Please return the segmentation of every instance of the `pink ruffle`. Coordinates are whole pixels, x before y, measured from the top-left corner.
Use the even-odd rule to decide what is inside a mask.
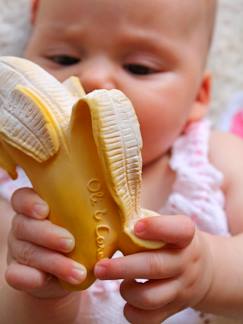
[[[177,139],[173,146],[172,153],[172,157],[170,163],[171,169],[175,171],[176,175],[176,180],[173,187],[173,190],[166,204],[161,210],[161,212],[173,214],[183,214],[189,216],[198,226],[202,230],[213,234],[222,235],[228,235],[227,219],[225,214],[224,205],[224,195],[221,188],[223,180],[223,174],[212,165],[208,158],[208,147],[210,132],[210,124],[206,119],[193,124],[188,127],[185,133]]]

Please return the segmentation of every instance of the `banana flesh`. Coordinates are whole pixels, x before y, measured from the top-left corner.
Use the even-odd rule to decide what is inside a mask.
[[[132,104],[120,90],[96,90],[86,95],[77,77],[71,77],[63,83],[59,82],[40,67],[27,60],[13,57],[0,57],[0,164],[13,179],[17,177],[16,166],[21,166],[29,177],[35,190],[50,206],[49,220],[68,229],[75,236],[76,246],[69,256],[87,267],[87,279],[81,285],[75,286],[62,283],[67,289],[83,290],[90,286],[95,280],[93,269],[96,262],[101,259],[111,257],[118,249],[127,254],[148,249],[157,249],[163,246],[162,242],[147,241],[137,238],[132,230],[137,220],[147,215],[151,216],[156,214],[141,208],[141,176],[142,165],[141,152],[142,142],[138,123]]]

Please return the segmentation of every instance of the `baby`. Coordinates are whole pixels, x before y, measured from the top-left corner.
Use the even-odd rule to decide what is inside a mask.
[[[196,324],[217,321],[215,317],[203,312],[242,318],[243,280],[242,270],[243,266],[243,177],[242,173],[243,145],[241,141],[230,135],[210,131],[209,123],[205,118],[210,103],[211,77],[205,68],[213,31],[216,4],[214,0],[152,0],[118,0],[41,0],[35,8],[33,19],[33,31],[25,52],[25,57],[39,64],[61,81],[72,75],[78,76],[86,92],[99,88],[111,89],[116,88],[124,92],[133,103],[140,123],[143,142],[143,184],[142,201],[143,207],[159,212],[161,216],[144,219],[135,225],[135,233],[139,238],[164,241],[168,244],[163,249],[100,261],[95,267],[96,283],[86,291],[71,293],[60,287],[57,277],[75,285],[85,280],[86,269],[64,255],[73,249],[75,244],[72,234],[48,221],[48,207],[32,189],[20,189],[12,196],[12,205],[15,212],[8,240],[8,262],[6,277],[8,284],[19,291],[13,290],[5,284],[2,289],[6,300],[0,306],[4,323],[127,323],[173,323]],[[143,283],[138,278],[147,279]]]

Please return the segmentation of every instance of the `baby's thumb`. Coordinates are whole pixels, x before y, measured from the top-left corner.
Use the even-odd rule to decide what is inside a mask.
[[[134,229],[135,233],[139,238],[147,240],[155,240],[162,241],[168,244],[171,244],[178,248],[183,248],[189,244],[192,240],[194,236],[195,230],[195,225],[192,220],[188,217],[183,215],[165,215],[161,216],[156,216],[145,218],[137,222]]]

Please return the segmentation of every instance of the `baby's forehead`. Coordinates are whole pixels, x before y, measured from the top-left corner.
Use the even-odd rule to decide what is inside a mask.
[[[151,3],[146,0],[139,0],[139,4],[137,0],[130,0],[128,9],[132,9],[134,4],[137,13],[143,10],[145,4],[149,4],[150,7],[154,9],[153,11],[155,16],[161,16],[161,20],[165,16],[174,16],[187,18],[187,22],[188,21],[195,19],[195,15],[198,15],[203,9],[204,11],[207,6],[208,1],[215,1],[213,0],[177,0],[155,0]],[[56,4],[58,7],[67,5],[67,1],[59,0],[51,0],[53,1],[45,0],[31,0],[32,4],[32,13],[36,12],[39,6],[40,2],[45,3],[45,5],[50,5],[56,2]],[[106,1],[100,0],[89,0],[90,3],[94,3],[97,8],[97,3],[99,2],[103,7],[108,7],[117,6],[121,8],[121,3],[111,0]],[[88,0],[69,0],[68,5],[73,6],[84,3]],[[175,21],[175,25],[179,22]],[[68,14],[68,12],[65,13]]]
[[[200,41],[205,45],[206,51],[208,50],[213,32],[217,5],[217,0],[158,0],[161,7],[161,11],[157,10],[156,13],[158,18],[161,14],[161,19],[165,18],[166,19],[171,22],[171,29],[175,29],[183,35],[188,37],[192,36]]]
[[[151,1],[143,0],[124,0],[120,1],[108,0],[51,0],[33,0],[33,13],[40,8],[42,19],[51,22],[73,23],[73,20],[83,22],[88,21],[95,25],[96,23],[104,26],[103,22],[101,17],[104,15],[104,20],[111,20],[110,25],[115,18],[117,24],[119,20],[124,20],[130,25],[134,20],[134,25],[143,29],[155,28],[163,33],[167,33],[168,36],[173,38],[175,36],[186,40],[190,37],[199,38],[204,42],[205,36],[205,30],[208,30],[207,22],[208,4],[216,1],[214,0],[155,0]]]
[[[179,29],[183,32],[189,33],[196,30],[197,28],[202,27],[206,28],[205,22],[207,18],[208,9],[209,9],[207,0],[158,0],[157,3],[158,7],[154,14],[162,20],[162,24],[164,19],[171,22],[171,28]],[[215,0],[208,0],[213,1]]]
[[[152,3],[145,0],[123,0],[122,2],[111,0],[69,0],[68,2],[65,0],[32,0],[32,17],[35,18],[41,1],[41,7],[49,7],[49,10],[54,11],[54,10],[61,11],[61,8],[65,9],[65,15],[69,15],[69,11],[66,10],[68,7],[72,8],[77,7],[77,10],[82,10],[82,4],[86,8],[87,1],[93,6],[93,10],[99,11],[100,7],[103,11],[108,11],[111,13],[114,11],[119,12],[121,16],[125,14],[129,16],[129,10],[133,17],[140,15],[144,16],[144,12],[148,15],[152,13],[155,21],[162,24],[169,21],[171,28],[181,27],[187,31],[193,27],[195,28],[198,21],[203,17],[208,0],[160,0],[153,0]],[[90,15],[88,11],[86,15]]]

